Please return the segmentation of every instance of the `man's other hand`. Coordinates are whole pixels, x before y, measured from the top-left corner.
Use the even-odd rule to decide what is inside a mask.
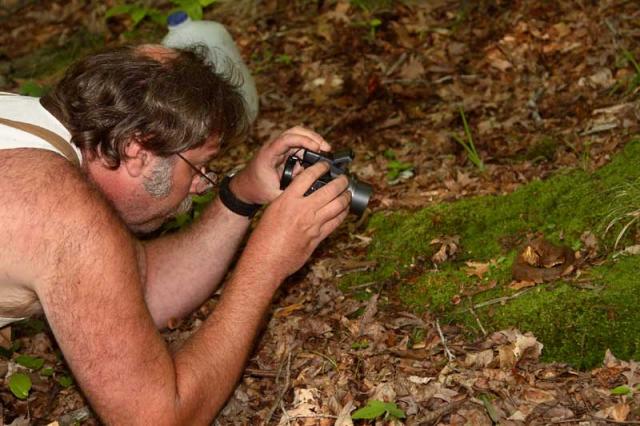
[[[280,181],[286,160],[291,155],[302,149],[308,149],[314,151],[330,151],[331,147],[320,135],[308,129],[300,127],[294,127],[284,132],[273,140],[263,145],[246,167],[231,180],[231,189],[236,196],[245,202],[261,204],[268,204],[281,194]]]

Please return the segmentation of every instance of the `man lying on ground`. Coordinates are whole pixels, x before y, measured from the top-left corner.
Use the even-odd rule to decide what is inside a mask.
[[[302,267],[318,244],[343,221],[351,204],[347,178],[341,176],[305,198],[305,191],[329,168],[323,161],[302,171],[284,192],[279,189],[280,172],[287,155],[299,148],[322,151],[331,148],[318,134],[303,128],[292,128],[262,147],[242,171],[221,183],[218,196],[189,229],[152,240],[139,240],[134,236],[149,233],[180,211],[187,209],[189,195],[207,190],[207,165],[223,146],[245,135],[247,126],[242,99],[232,84],[212,71],[197,52],[166,49],[161,46],[147,45],[112,49],[89,57],[72,66],[51,92],[41,99],[5,94],[0,95],[0,307],[0,326],[43,311],[67,362],[94,410],[106,424],[209,424],[235,388],[274,293],[286,277]],[[213,313],[176,353],[170,353],[158,330],[172,319],[184,317],[202,304],[217,289],[246,234],[258,205],[268,205],[241,254]],[[19,127],[25,122],[39,126],[50,136],[39,137]],[[65,141],[51,146],[56,135]]]

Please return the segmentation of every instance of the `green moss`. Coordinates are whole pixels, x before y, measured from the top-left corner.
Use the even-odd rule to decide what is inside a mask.
[[[487,196],[430,206],[417,212],[380,213],[374,216],[368,226],[375,232],[368,256],[380,265],[373,272],[345,277],[343,286],[367,283],[385,283],[405,304],[416,310],[428,309],[446,320],[464,322],[472,332],[477,326],[477,320],[462,311],[469,306],[500,297],[513,295],[517,291],[509,288],[511,266],[515,258],[517,247],[529,232],[543,232],[548,239],[570,245],[576,250],[581,246],[580,235],[587,230],[600,236],[604,250],[610,250],[624,222],[602,236],[602,231],[621,202],[619,188],[640,183],[640,140],[630,143],[610,164],[592,174],[581,171],[560,174],[546,181],[534,181],[511,194],[503,196]],[[562,284],[548,285],[528,292],[503,304],[495,304],[477,310],[484,327],[492,330],[511,327],[534,332],[545,345],[545,359],[569,362],[578,367],[586,368],[601,362],[605,349],[610,348],[621,358],[635,357],[639,351],[640,325],[640,312],[634,312],[639,292],[632,274],[640,264],[635,257],[615,263],[611,261],[592,271],[595,289],[585,290]],[[442,265],[439,271],[430,271],[430,258],[439,247],[430,243],[435,237],[460,236],[460,249],[455,261]],[[464,261],[494,262],[491,270],[480,279],[465,272]]]
[[[594,278],[588,289],[577,288],[565,283],[537,287],[503,305],[494,305],[474,310],[484,327],[494,330],[517,327],[523,330],[532,331],[545,346],[543,360],[568,362],[578,368],[590,368],[602,362],[606,349],[611,349],[616,356],[626,359],[640,359],[640,314],[636,311],[640,300],[640,286],[637,281],[637,272],[640,267],[640,257],[635,256],[623,259],[619,262],[595,268],[591,271]],[[447,320],[465,323],[469,328],[477,327],[475,318],[460,309],[447,316]]]

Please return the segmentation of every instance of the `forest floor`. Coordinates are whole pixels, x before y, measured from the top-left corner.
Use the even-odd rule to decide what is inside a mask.
[[[640,370],[636,362],[619,360],[607,350],[595,366],[543,361],[546,345],[527,329],[485,330],[485,316],[477,315],[475,335],[468,324],[454,322],[435,307],[455,305],[470,295],[455,289],[442,304],[410,302],[397,287],[416,283],[403,277],[403,264],[383,277],[374,275],[389,254],[393,262],[405,261],[427,275],[458,256],[470,268],[467,275],[482,279],[500,259],[462,255],[465,233],[430,214],[428,227],[448,226],[426,234],[420,229],[421,213],[439,207],[445,216],[477,195],[509,200],[543,179],[549,190],[567,174],[585,180],[612,173],[611,159],[635,158],[633,139],[639,132],[640,54],[640,8],[636,1],[476,2],[445,0],[408,2],[368,1],[240,1],[219,3],[205,10],[205,17],[227,24],[257,80],[261,111],[248,142],[231,148],[214,166],[224,171],[246,162],[257,147],[289,127],[302,124],[319,132],[336,148],[352,148],[357,154],[352,173],[375,188],[369,211],[362,219],[351,218],[317,250],[307,267],[289,279],[280,292],[240,385],[216,421],[220,424],[350,425],[352,410],[380,400],[389,405],[371,407],[369,416],[382,423],[402,409],[402,424],[507,424],[640,424]],[[159,42],[165,29],[147,20],[133,30],[129,16],[104,17],[111,1],[7,0],[0,8],[0,89],[33,94],[50,85],[73,58],[101,46],[119,44],[129,40]],[[0,391],[4,424],[72,424],[74,416],[84,424],[96,424],[43,321],[31,320],[15,326],[3,344],[10,348],[0,360],[0,373],[7,378],[22,366],[16,360],[21,355],[44,360],[44,366],[28,369],[34,385],[27,400],[18,400],[5,385]],[[568,244],[594,266],[615,252],[596,228],[585,228],[576,237],[564,229],[548,229],[551,240]],[[198,311],[163,334],[170,345],[177,346],[190,336],[215,306],[216,295]],[[388,253],[397,241],[428,236],[419,247],[434,247],[422,253]],[[465,138],[464,115],[483,165],[474,162],[454,136]],[[508,278],[504,283],[488,280],[479,286],[511,285],[511,295],[540,288]],[[620,249],[637,247],[640,236],[631,226]],[[386,236],[378,234],[388,219],[395,229]],[[524,244],[528,236],[517,234],[508,247]],[[150,0],[146,4],[168,9],[167,2]],[[512,299],[488,299],[504,306]],[[636,351],[640,336],[631,335]],[[551,225],[557,216],[549,209]]]

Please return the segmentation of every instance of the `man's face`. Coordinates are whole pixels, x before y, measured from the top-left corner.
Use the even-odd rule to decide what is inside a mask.
[[[127,225],[133,232],[142,234],[151,232],[157,229],[168,219],[180,213],[188,211],[192,205],[190,195],[201,193],[206,186],[205,179],[189,165],[186,160],[200,170],[204,169],[211,160],[219,151],[219,145],[218,138],[210,137],[203,146],[180,153],[185,160],[176,155],[165,157],[154,156],[129,196],[119,201],[113,200],[116,208]]]

